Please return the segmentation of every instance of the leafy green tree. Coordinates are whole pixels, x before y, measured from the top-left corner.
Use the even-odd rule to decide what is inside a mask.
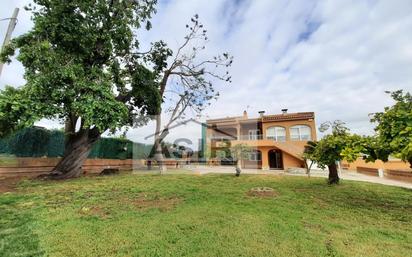
[[[354,161],[357,157],[359,153],[354,149],[350,148],[355,144],[354,142],[359,139],[359,136],[350,134],[349,129],[345,127],[343,122],[339,121],[323,123],[320,128],[320,132],[324,132],[331,128],[332,132],[316,142],[310,141],[305,148],[304,155],[304,159],[308,159],[316,162],[319,167],[323,169],[327,167],[329,171],[328,180],[328,184],[336,184],[340,181],[336,163],[344,158],[348,161]],[[341,153],[346,152],[351,154],[346,156]]]
[[[348,144],[346,148],[342,151],[341,155],[344,159],[351,160],[355,160],[361,156],[366,162],[373,162],[377,160],[381,160],[385,162],[388,161],[388,158],[391,152],[389,145],[381,140],[382,139],[375,135],[373,136],[366,136],[352,135],[351,140],[347,142]]]
[[[149,63],[144,59],[144,55],[138,52],[139,43],[134,33],[143,23],[148,30],[151,26],[148,20],[155,11],[156,0],[73,0],[69,1],[53,0],[34,0],[34,6],[29,5],[26,9],[32,12],[34,27],[28,32],[11,41],[1,52],[1,61],[9,62],[15,51],[19,50],[17,58],[25,68],[26,85],[18,89],[8,87],[0,93],[0,127],[2,135],[19,127],[27,126],[42,118],[57,119],[65,124],[66,143],[64,157],[51,173],[52,178],[68,178],[80,176],[83,162],[87,157],[93,144],[99,139],[101,134],[109,130],[113,132],[126,126],[138,125],[145,121],[145,114],[157,114],[161,100],[157,82],[157,71],[165,65],[161,56]]]
[[[23,128],[32,125],[35,120],[40,118],[36,115],[39,111],[33,103],[28,97],[28,93],[26,88],[19,89],[8,86],[6,86],[4,90],[0,90],[0,137],[4,137],[15,131]]]
[[[393,154],[395,157],[399,157],[404,161],[409,163],[412,169],[412,96],[409,92],[405,93],[401,90],[391,92],[386,92],[395,100],[395,104],[389,107],[385,107],[384,112],[380,112],[373,114],[371,121],[377,123],[375,130],[377,133],[377,141],[381,150],[376,158],[380,158],[384,161],[388,159],[389,154]]]

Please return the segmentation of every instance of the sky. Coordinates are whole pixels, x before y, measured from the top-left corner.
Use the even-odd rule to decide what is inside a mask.
[[[206,54],[212,56],[226,51],[234,56],[234,63],[230,70],[233,82],[229,85],[222,82],[214,84],[220,93],[220,98],[204,111],[202,120],[230,116],[239,116],[246,109],[250,117],[258,117],[258,111],[264,110],[268,114],[277,114],[283,108],[288,108],[290,112],[315,111],[317,126],[326,121],[341,120],[345,122],[352,132],[363,134],[373,134],[373,125],[369,121],[368,114],[380,111],[385,107],[393,103],[385,91],[401,89],[412,92],[412,0],[335,0],[331,1],[289,0],[159,0],[156,15],[152,18],[153,28],[148,32],[142,30],[139,34],[141,45],[146,48],[153,41],[164,40],[174,50],[186,34],[185,26],[194,14],[198,14],[208,31],[209,40],[206,46]],[[11,65],[5,66],[0,81],[0,89],[7,85],[19,86],[24,84],[23,74],[24,68],[15,60]],[[178,138],[187,137],[194,139],[200,137],[200,125],[192,124],[172,130],[167,140],[171,142]],[[152,138],[145,140],[154,130],[153,123],[142,128],[130,129],[127,135],[132,140],[151,144]],[[15,7],[23,7],[30,0],[0,0],[0,19],[9,17]],[[30,13],[21,9],[14,37],[31,29]],[[38,125],[54,128],[63,126],[52,121],[42,120]],[[7,21],[0,21],[0,38],[3,39],[7,26]]]

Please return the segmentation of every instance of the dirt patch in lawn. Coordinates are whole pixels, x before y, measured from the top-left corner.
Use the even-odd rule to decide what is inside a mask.
[[[174,196],[168,197],[149,196],[145,195],[140,195],[136,198],[131,200],[132,203],[137,209],[142,210],[154,209],[158,209],[162,211],[168,211],[173,209],[179,204],[184,201],[183,200],[183,199],[179,197]]]
[[[110,213],[102,208],[97,206],[94,206],[90,207],[82,207],[79,211],[79,213],[83,216],[96,216],[104,219],[109,217],[110,215]]]
[[[16,190],[17,184],[23,179],[26,177],[7,177],[5,178],[0,178],[0,193],[11,192],[17,191]]]
[[[273,188],[265,187],[257,187],[249,190],[246,194],[246,195],[251,197],[270,198],[275,197],[279,195]]]

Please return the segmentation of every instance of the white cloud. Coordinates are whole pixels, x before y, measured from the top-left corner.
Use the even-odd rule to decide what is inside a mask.
[[[355,133],[372,133],[372,127],[368,118],[369,113],[383,110],[383,107],[393,103],[384,90],[404,89],[412,92],[412,4],[411,0],[327,1],[315,1],[299,0],[295,1],[249,0],[195,0],[191,1],[179,0],[160,1],[157,14],[153,20],[153,29],[149,32],[142,31],[139,35],[143,46],[147,47],[150,42],[163,39],[173,48],[182,40],[185,33],[185,25],[193,14],[197,13],[208,30],[210,41],[207,47],[208,54],[214,55],[228,50],[236,58],[232,68],[233,82],[229,87],[220,83],[216,85],[221,93],[221,98],[204,113],[207,117],[215,117],[239,115],[247,108],[250,115],[257,115],[257,111],[264,110],[268,113],[278,113],[281,108],[287,108],[291,111],[315,111],[318,125],[324,121],[338,119],[344,120]],[[0,80],[0,88],[7,84],[20,85],[24,83],[21,66],[16,62],[4,69],[4,73]],[[140,141],[153,130],[153,125],[144,128],[134,129],[128,133],[131,138]],[[15,34],[19,34],[30,29],[30,20],[23,10]],[[200,130],[188,127],[172,133],[170,140],[185,135],[200,136]],[[0,18],[11,14],[16,1],[3,0]],[[4,21],[0,26],[0,37],[5,30]],[[21,6],[25,1],[21,0],[16,2]]]

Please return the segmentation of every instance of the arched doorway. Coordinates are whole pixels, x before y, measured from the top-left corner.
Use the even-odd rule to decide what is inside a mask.
[[[282,152],[279,150],[277,150],[273,149],[268,152],[269,165],[270,169],[283,169],[283,163]]]

